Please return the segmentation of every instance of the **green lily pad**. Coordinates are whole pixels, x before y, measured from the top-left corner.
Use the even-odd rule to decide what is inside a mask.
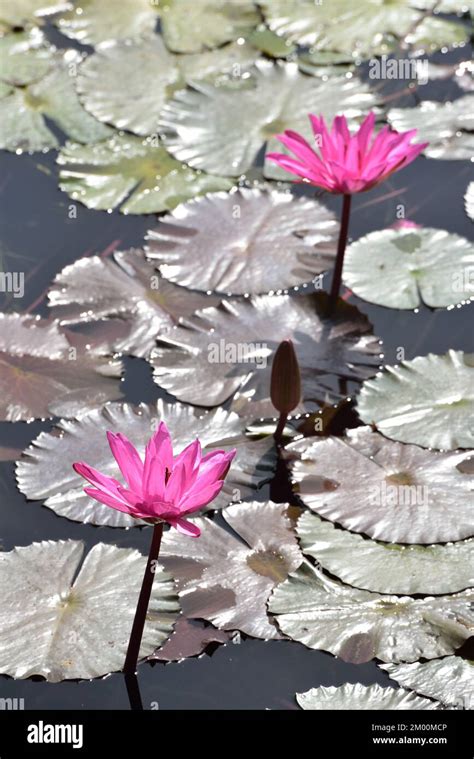
[[[158,0],[156,5],[160,14],[162,34],[169,49],[179,53],[193,53],[216,47],[240,37],[246,37],[260,21],[261,17],[252,0],[202,0],[198,2],[194,0]]]
[[[429,144],[423,153],[430,158],[452,160],[470,160],[474,151],[474,94],[468,94],[452,102],[442,103],[431,101],[424,101],[419,106],[412,108],[393,108],[388,113],[388,119],[394,129],[398,131],[406,131],[414,128],[418,130],[417,139],[424,142],[428,140]]]
[[[317,50],[343,52],[347,54],[367,58],[371,56],[387,53],[396,48],[400,41],[405,38],[407,42],[423,43],[427,49],[435,49],[465,41],[467,37],[467,31],[462,25],[441,19],[425,18],[418,1],[394,0],[387,2],[380,0],[361,0],[357,3],[349,3],[345,0],[333,0],[329,3],[310,0],[258,0],[270,30],[292,42],[308,46]]]
[[[297,531],[303,552],[311,556],[333,575],[350,585],[375,592],[406,595],[419,594],[442,594],[456,592],[474,585],[474,540],[432,546],[404,545],[374,541],[342,529],[338,529],[330,522],[321,519],[314,514],[304,513],[298,522]]]
[[[396,366],[385,367],[385,371],[363,384],[358,397],[357,410],[362,420],[368,424],[375,424],[378,430],[388,437],[398,441],[438,449],[474,448],[474,431],[469,423],[474,413],[474,355],[451,350],[447,354],[420,356]]]
[[[66,11],[72,8],[72,2],[69,0],[2,0],[0,12],[0,30],[7,30],[15,28],[24,27],[30,24],[40,24],[47,16]]]
[[[81,43],[95,46],[101,43],[123,39],[139,39],[153,34],[158,20],[158,7],[156,2],[149,0],[93,0],[80,0],[80,14],[74,9],[62,15],[56,22],[59,29],[66,36]]]
[[[459,540],[474,535],[473,478],[463,470],[468,457],[467,452],[441,453],[422,449],[416,445],[405,445],[389,440],[367,426],[348,431],[344,437],[307,437],[292,443],[285,448],[285,457],[290,459],[291,474],[295,489],[304,503],[320,515],[354,532],[361,533],[378,540],[387,541],[386,548],[391,550],[393,543],[426,544]],[[342,530],[330,534],[335,542],[342,541],[341,551],[346,542],[357,537]],[[347,566],[339,568],[346,573],[341,579],[355,576],[357,569],[350,561]],[[394,562],[403,561],[396,547],[387,554],[387,571],[390,559]],[[360,551],[370,551],[374,544],[369,540],[360,544]],[[418,582],[417,578],[400,577],[394,580],[403,583]],[[417,550],[429,560],[430,551],[421,552],[418,547],[413,551],[417,557]],[[331,530],[331,525],[323,524],[321,529]],[[382,577],[376,576],[370,582],[382,581]],[[444,582],[451,582],[453,577],[446,577]],[[410,556],[410,551],[404,551],[404,557]],[[428,583],[432,579],[427,577],[423,580]],[[331,556],[331,546],[326,546]],[[366,571],[371,571],[368,563]]]
[[[13,32],[0,38],[0,81],[13,86],[24,86],[44,77],[55,65],[54,49],[47,42],[42,31],[36,27],[30,30]]]
[[[268,603],[268,610],[274,615],[279,629],[290,638],[301,642],[309,648],[328,651],[342,659],[357,664],[377,658],[385,662],[412,662],[421,658],[431,659],[454,653],[474,632],[474,590],[466,590],[459,594],[418,599],[403,596],[379,595],[349,587],[327,577],[312,566],[304,565],[275,588]]]
[[[277,35],[265,26],[261,26],[254,30],[247,38],[249,42],[262,52],[273,58],[286,58],[297,50],[297,46]]]
[[[296,699],[300,707],[305,710],[384,710],[435,710],[440,708],[439,704],[402,689],[384,688],[377,684],[366,686],[359,683],[353,684],[347,683],[338,687],[323,687],[313,688],[303,693],[296,693]]]
[[[229,193],[213,193],[179,206],[173,213],[162,218],[157,228],[148,233],[147,257],[157,265],[165,278],[189,288],[228,294],[258,294],[296,286],[308,282],[334,264],[338,225],[332,213],[317,201],[307,198],[297,198],[286,192],[264,192],[258,189],[242,188]]]
[[[451,656],[422,663],[421,662],[400,665],[392,664],[380,665],[389,675],[393,679],[401,685],[431,698],[436,699],[446,706],[470,710],[474,709],[474,662],[458,657]]]
[[[82,541],[45,541],[0,554],[0,579],[2,590],[0,621],[0,672],[21,680],[38,674],[50,682],[74,679],[91,679],[122,669],[146,561],[145,557],[135,550],[99,543],[90,550],[83,562],[84,545]],[[172,577],[157,566],[139,657],[146,658],[169,637],[179,612],[179,604]]]
[[[474,269],[474,246],[467,239],[444,230],[428,228],[414,230],[403,228],[398,230],[388,229],[372,232],[353,243],[347,249],[344,264],[343,281],[355,294],[366,301],[391,308],[414,309],[424,303],[430,307],[445,307],[468,301],[474,297],[474,279],[469,275]]]
[[[169,428],[176,453],[183,449],[195,438],[199,438],[206,453],[215,448],[226,450],[236,448],[237,453],[220,494],[210,505],[210,509],[222,508],[233,502],[253,497],[258,489],[272,478],[276,463],[276,453],[272,438],[253,440],[246,436],[244,423],[234,414],[220,408],[206,414],[187,406],[165,403],[160,400],[155,404],[135,407],[128,404],[107,404],[91,413],[85,413],[72,423],[62,419],[52,433],[41,433],[26,451],[17,468],[18,488],[31,500],[45,500],[45,505],[60,515],[75,521],[113,527],[145,526],[143,522],[102,504],[91,498],[84,492],[85,481],[72,469],[73,462],[86,461],[105,474],[122,480],[122,476],[107,443],[106,434],[108,430],[119,431],[126,435],[143,455],[146,444],[160,421],[165,421]]]
[[[358,78],[334,77],[325,81],[305,76],[299,72],[297,63],[272,62],[261,60],[256,62],[252,75],[239,88],[217,87],[202,83],[195,83],[193,88],[180,91],[166,104],[161,113],[160,126],[165,135],[165,145],[174,156],[192,166],[217,174],[238,176],[250,169],[261,150],[282,150],[281,146],[274,136],[286,129],[293,129],[312,139],[308,113],[313,112],[324,115],[330,121],[337,113],[344,112],[352,125],[376,104],[376,96]],[[265,176],[272,179],[288,179],[286,172],[267,162],[264,169]]]
[[[221,177],[209,176],[199,171],[195,171],[171,157],[161,145],[152,138],[148,139],[117,133],[107,140],[87,147],[76,143],[66,143],[57,158],[60,165],[60,188],[74,200],[78,200],[89,208],[104,210],[119,208],[121,212],[134,214],[155,213],[171,209],[194,196],[218,190],[228,189],[232,186],[230,181]]]
[[[83,143],[89,143],[101,140],[110,134],[110,130],[91,116],[82,106],[78,98],[74,83],[74,78],[69,72],[69,66],[76,66],[82,58],[75,50],[55,54],[53,67],[48,69],[43,77],[23,87],[10,87],[0,93],[0,148],[18,152],[26,151],[33,152],[58,147],[58,139],[48,126],[46,119],[52,120],[66,136]],[[28,48],[21,55],[24,59],[23,74],[30,72],[38,57],[38,49]],[[44,68],[47,59],[42,59],[39,65]]]

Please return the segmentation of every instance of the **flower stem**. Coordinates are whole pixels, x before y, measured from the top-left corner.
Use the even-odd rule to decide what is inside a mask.
[[[153,583],[155,571],[154,564],[158,558],[163,530],[163,523],[159,523],[154,526],[153,535],[143,579],[129,642],[123,670],[125,674],[132,674],[136,672],[139,653]]]
[[[285,427],[287,421],[288,415],[287,413],[281,412],[279,418],[274,434],[274,438],[277,444],[281,444],[282,440],[283,431]]]
[[[340,232],[339,236],[336,262],[334,270],[331,289],[328,304],[327,315],[331,315],[334,311],[338,299],[342,276],[345,250],[347,244],[351,204],[351,194],[343,194],[343,203]]]

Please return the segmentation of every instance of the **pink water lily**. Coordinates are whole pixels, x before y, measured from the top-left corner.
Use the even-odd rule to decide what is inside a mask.
[[[125,481],[126,485],[114,478],[103,474],[84,462],[73,463],[73,469],[94,487],[83,488],[88,495],[101,503],[137,518],[159,523],[166,522],[180,531],[193,537],[197,537],[201,534],[198,527],[184,518],[208,504],[221,492],[227,472],[237,451],[214,450],[203,456],[198,438],[177,455],[173,455],[172,441],[166,424],[162,421],[146,446],[144,462],[130,441],[121,433],[106,432],[109,445]]]
[[[351,136],[345,116],[338,116],[334,119],[331,131],[327,128],[324,118],[311,114],[309,116],[319,153],[299,133],[289,130],[277,136],[280,142],[294,154],[298,160],[282,153],[270,153],[266,156],[288,172],[300,177],[305,181],[333,193],[342,194],[352,194],[369,190],[383,181],[394,172],[403,168],[413,161],[429,143],[411,144],[417,132],[416,128],[401,134],[385,126],[374,137],[375,115],[372,111],[366,118],[356,133]]]

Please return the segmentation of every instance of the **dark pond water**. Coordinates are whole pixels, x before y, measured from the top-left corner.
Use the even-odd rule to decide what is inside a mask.
[[[0,152],[0,183],[1,205],[0,248],[5,270],[25,272],[25,294],[22,300],[0,294],[0,310],[18,310],[47,315],[45,293],[56,272],[82,256],[141,245],[146,230],[155,223],[153,216],[125,216],[89,210],[79,205],[77,219],[68,219],[69,198],[58,190],[54,151],[46,155],[20,156]],[[230,643],[203,657],[170,664],[140,665],[139,682],[144,708],[177,709],[223,708],[256,709],[294,709],[294,693],[320,685],[340,685],[346,682],[394,684],[373,662],[356,666],[343,662],[324,652],[312,651],[293,641],[265,642],[242,638],[240,643]],[[378,188],[354,199],[350,233],[352,239],[395,222],[398,205],[404,204],[406,217],[426,226],[442,228],[472,238],[472,224],[464,213],[463,195],[474,174],[472,164],[465,162],[420,159]],[[4,550],[44,539],[82,539],[88,548],[102,541],[148,552],[149,532],[141,529],[123,530],[79,524],[59,517],[37,503],[28,502],[16,489],[13,463],[0,463],[0,540]],[[474,304],[449,311],[431,311],[423,306],[418,313],[397,311],[369,305],[352,296],[350,300],[371,319],[375,332],[384,342],[385,361],[394,362],[397,348],[403,347],[407,359],[430,352],[443,353],[450,348],[474,351],[472,323]],[[123,676],[115,674],[102,680],[49,684],[42,681],[17,681],[0,676],[0,697],[25,698],[25,709],[128,709],[129,702]],[[161,395],[145,362],[127,358],[124,388],[127,400],[151,402]],[[25,424],[0,424],[0,445],[24,449],[41,430],[51,429],[52,422]],[[422,99],[449,100],[462,94],[454,83],[442,82],[419,88]],[[434,58],[443,63],[470,57],[466,49]],[[284,481],[272,486],[272,499],[283,501],[288,497]],[[324,197],[323,202],[338,212],[341,198]],[[397,98],[397,105],[414,105],[413,95]],[[268,498],[268,488],[260,496]]]

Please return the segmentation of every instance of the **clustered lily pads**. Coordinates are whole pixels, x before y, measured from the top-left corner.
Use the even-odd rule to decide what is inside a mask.
[[[294,641],[357,665],[376,660],[393,687],[347,683],[339,687],[315,687],[294,697],[303,710],[473,708],[473,664],[460,649],[474,633],[474,496],[473,473],[474,354],[456,349],[383,365],[382,344],[366,314],[368,304],[396,310],[467,308],[474,295],[472,243],[453,231],[404,222],[361,235],[347,246],[352,196],[369,191],[414,160],[467,161],[474,147],[473,100],[469,61],[442,66],[429,61],[428,80],[458,83],[461,94],[446,102],[427,99],[401,108],[360,66],[403,51],[412,63],[422,54],[465,46],[469,35],[465,4],[456,0],[407,0],[316,3],[312,0],[54,0],[3,0],[0,16],[0,148],[18,154],[57,151],[55,169],[62,203],[82,204],[84,212],[147,216],[138,241],[80,257],[55,273],[42,314],[0,312],[0,422],[50,421],[21,454],[14,444],[0,447],[0,461],[15,461],[17,487],[29,502],[15,507],[44,515],[39,503],[70,522],[101,527],[103,536],[152,534],[149,561],[137,550],[97,541],[87,552],[81,540],[46,540],[0,552],[0,673],[16,678],[39,676],[50,682],[95,678],[117,671],[134,672],[137,661],[176,662],[243,635],[266,641]],[[132,359],[148,369],[154,400],[130,404],[122,382]],[[340,224],[322,193],[344,196]],[[462,204],[473,219],[473,184],[464,179]],[[276,470],[288,486],[281,503],[273,502]],[[331,430],[353,402],[349,429]],[[335,270],[329,295],[325,274]]]

